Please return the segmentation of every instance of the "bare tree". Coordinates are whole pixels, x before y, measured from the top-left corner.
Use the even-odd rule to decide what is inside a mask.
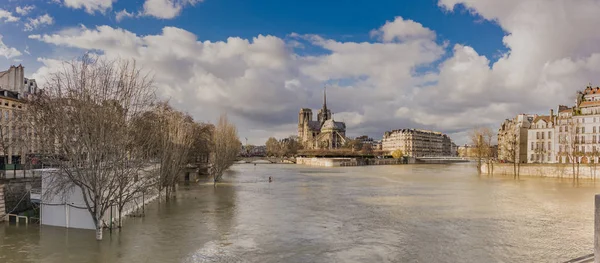
[[[490,165],[492,153],[491,152],[491,142],[494,136],[492,130],[488,127],[479,127],[472,130],[469,135],[471,143],[474,147],[474,152],[478,162],[477,167],[480,174],[481,172],[482,162],[488,162],[488,175],[490,172]]]
[[[236,126],[229,122],[226,115],[222,115],[220,118],[213,135],[213,155],[211,165],[212,172],[215,186],[220,181],[224,171],[233,165],[241,147],[241,143],[238,138]]]
[[[273,156],[278,155],[281,150],[281,146],[276,138],[272,137],[271,137],[265,142],[267,154],[269,156]]]
[[[29,107],[35,120],[43,147],[47,152],[48,160],[58,168],[49,178],[49,187],[44,194],[64,194],[65,189],[76,187],[81,190],[86,208],[90,214],[96,227],[96,240],[102,240],[103,218],[106,212],[115,202],[119,187],[119,178],[122,174],[123,168],[132,164],[127,160],[138,159],[128,150],[129,142],[128,129],[130,121],[147,108],[154,101],[154,92],[151,78],[143,73],[132,61],[95,59],[87,55],[77,60],[64,63],[50,78],[44,92],[33,97]]]
[[[153,151],[160,162],[160,166],[158,170],[158,182],[157,186],[159,191],[165,190],[165,195],[168,200],[176,189],[176,185],[179,180],[179,176],[185,167],[189,162],[190,155],[194,141],[194,124],[192,118],[180,112],[175,110],[165,102],[158,104],[154,111],[154,119],[151,127],[154,139],[157,143]]]
[[[508,135],[502,143],[499,147],[502,147],[503,151],[506,153],[507,161],[512,162],[513,164],[513,176],[516,180],[519,176],[519,169],[518,169],[520,165],[519,158],[519,142],[516,134],[514,132],[512,135]]]

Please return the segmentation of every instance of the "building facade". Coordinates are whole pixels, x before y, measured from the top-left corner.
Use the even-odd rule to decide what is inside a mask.
[[[451,156],[452,148],[452,141],[448,136],[439,132],[415,129],[399,129],[385,132],[382,141],[382,151],[392,152],[396,150],[401,150],[405,156],[417,157],[436,156]]]
[[[0,89],[19,93],[21,96],[26,97],[30,94],[36,93],[38,88],[35,79],[29,79],[24,77],[24,68],[22,65],[16,66],[12,65],[8,70],[0,72]]]
[[[528,132],[528,145],[527,149],[528,163],[553,163],[557,161],[555,152],[556,142],[556,138],[557,138],[555,130],[556,117],[551,109],[550,115],[537,116],[533,121]]]
[[[326,90],[324,91],[323,106],[318,112],[316,121],[313,121],[313,114],[311,109],[307,108],[302,108],[299,113],[298,124],[298,136],[301,143],[305,149],[335,149],[342,148],[349,139],[346,136],[346,126],[344,122],[338,122],[334,121],[331,111],[327,107],[326,94]]]
[[[37,131],[32,123],[26,118],[25,113],[27,105],[27,96],[37,92],[37,85],[34,79],[28,79],[24,77],[24,67],[20,65],[18,66],[11,66],[8,70],[0,72],[0,165],[9,164],[22,164],[26,162],[27,156],[38,152],[40,146]]]
[[[498,131],[498,160],[506,162],[515,162],[526,163],[528,159],[527,156],[528,131],[537,115],[529,114],[520,114],[512,119],[506,119],[501,125]],[[515,156],[513,161],[511,151],[515,150]]]

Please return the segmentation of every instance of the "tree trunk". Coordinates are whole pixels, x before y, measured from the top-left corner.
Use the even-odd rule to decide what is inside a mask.
[[[96,240],[100,241],[103,237],[103,220],[101,214],[100,216],[100,212],[97,211],[95,216],[96,218],[95,223],[96,221]],[[96,209],[98,209],[97,207]]]
[[[120,231],[122,227],[122,211],[124,207],[122,204],[120,207],[119,205],[118,214],[119,212],[118,219],[118,227]]]
[[[96,226],[96,240],[101,241],[103,238],[103,229],[101,224],[98,226]]]

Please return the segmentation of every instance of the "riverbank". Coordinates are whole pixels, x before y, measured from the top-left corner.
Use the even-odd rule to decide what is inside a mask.
[[[519,176],[541,177],[564,178],[573,178],[573,169],[572,164],[566,164],[521,164],[519,170]],[[600,167],[597,165],[595,166],[591,164],[579,164],[579,179],[592,179],[600,177]],[[491,168],[493,169],[493,174],[498,175],[508,175],[512,176],[514,173],[514,167],[512,163],[494,163]],[[483,163],[480,171],[484,174],[488,174],[488,164]],[[577,171],[577,166],[575,168]]]
[[[296,157],[296,164],[299,164],[313,166],[330,167],[353,166],[380,165],[395,165],[400,164],[415,163],[414,158],[398,159],[377,159],[355,158],[327,158],[311,157],[313,158],[305,157]]]

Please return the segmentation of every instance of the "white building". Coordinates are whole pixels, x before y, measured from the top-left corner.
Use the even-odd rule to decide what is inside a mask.
[[[527,149],[528,163],[552,163],[557,162],[556,153],[556,144],[557,138],[555,126],[555,117],[552,110],[550,116],[537,116],[533,121],[528,132],[528,145]]]
[[[41,172],[42,181],[41,198],[41,210],[40,214],[41,220],[41,224],[69,228],[74,228],[95,230],[95,225],[91,215],[86,206],[81,189],[75,185],[69,189],[62,189],[57,193],[49,189],[52,181],[52,177],[56,175],[57,169],[41,169],[36,171]],[[125,205],[122,216],[124,217],[132,213],[141,206],[155,200],[158,196],[157,192],[146,194],[139,194],[131,201]],[[103,219],[104,225],[110,225],[111,220],[115,225],[118,221],[118,209],[116,204],[111,208],[106,211]]]

